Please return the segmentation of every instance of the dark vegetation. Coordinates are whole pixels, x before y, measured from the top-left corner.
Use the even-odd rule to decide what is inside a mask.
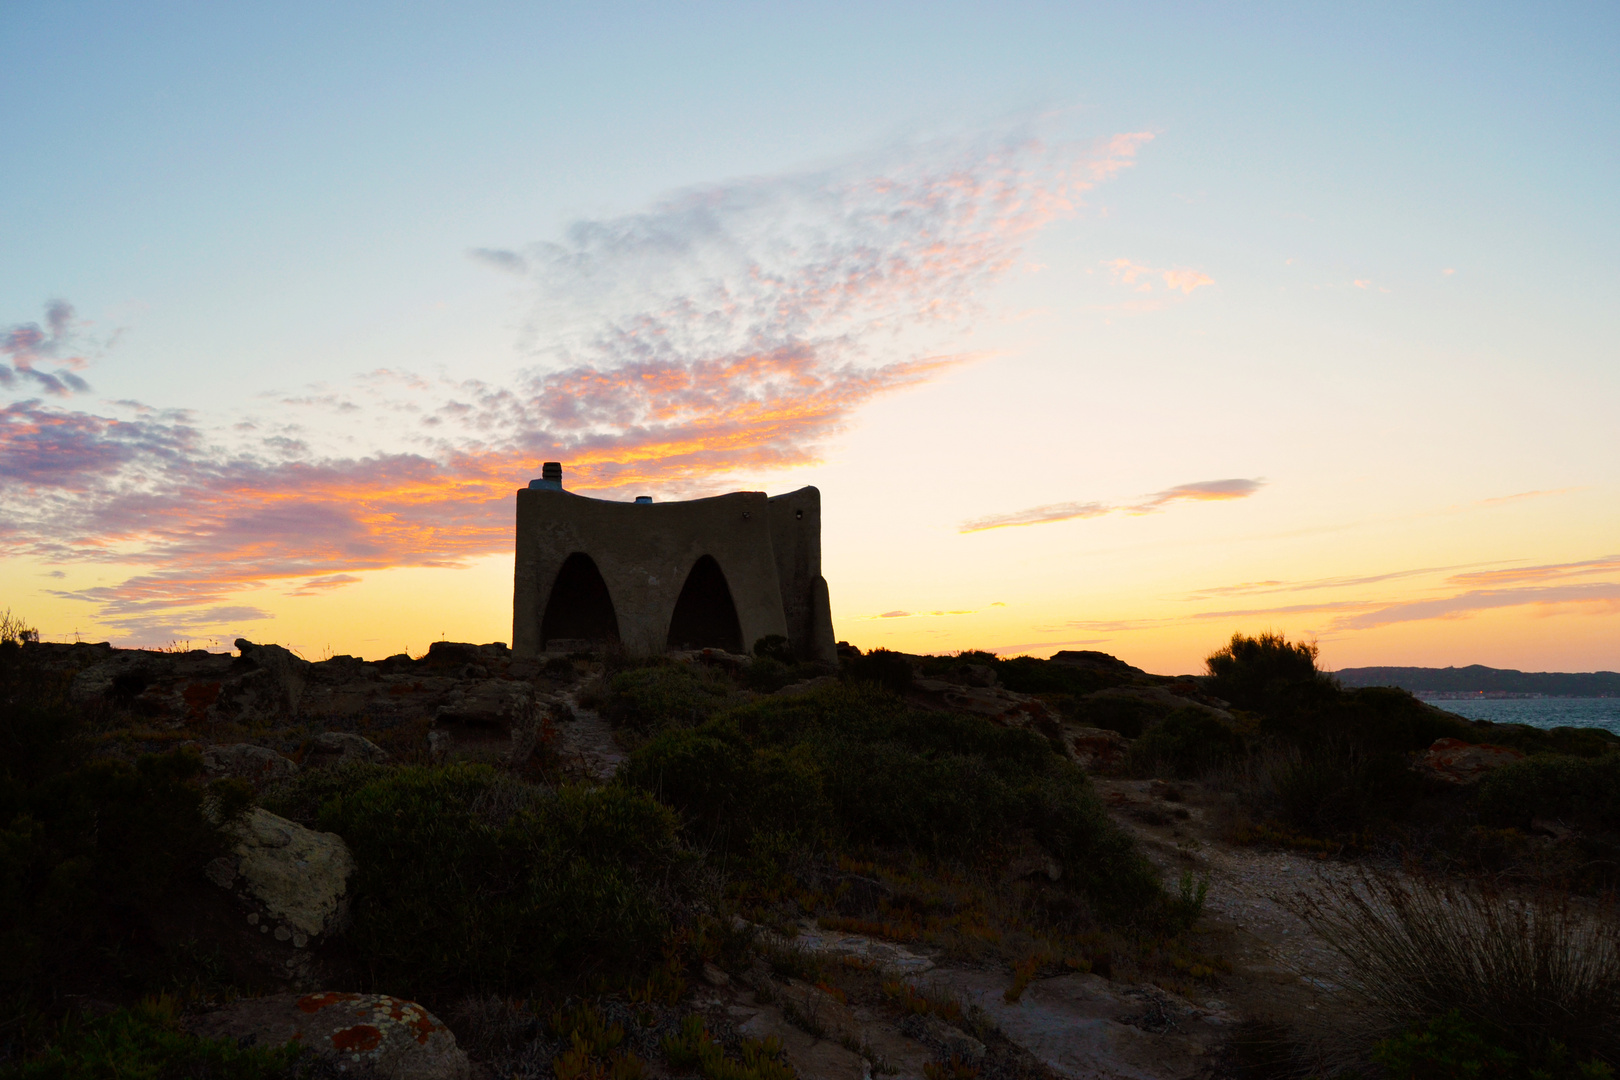
[[[609,657],[588,697],[634,750],[616,782],[571,784],[552,772],[405,758],[403,763],[308,770],[257,797],[271,811],[343,836],[357,860],[350,924],[339,944],[360,988],[411,997],[450,1017],[477,1001],[505,1001],[490,1029],[530,1031],[557,1050],[541,1064],[555,1073],[636,1080],[634,1055],[609,1046],[612,1024],[559,1012],[566,1001],[639,1002],[624,1038],[633,1042],[679,1001],[697,964],[720,961],[735,971],[761,961],[758,926],[789,933],[800,919],[933,946],[1012,969],[1149,970],[1187,952],[1182,937],[1203,897],[1164,893],[1150,867],[1102,809],[1085,774],[1036,733],[910,705],[895,693],[910,663],[880,653],[833,679],[767,640],[750,663],[726,667]],[[176,938],[155,915],[201,887],[203,866],[230,847],[227,827],[256,797],[243,782],[207,782],[195,748],[140,754],[119,734],[147,722],[114,693],[101,705],[72,704],[64,675],[39,669],[31,649],[12,639],[0,645],[0,1067],[30,1076],[302,1076],[319,1067],[312,1058],[193,1039],[176,1025],[186,1010],[269,987],[237,982],[205,944]],[[786,1080],[779,1049],[685,1028],[647,1053],[677,1056],[710,1080]],[[868,979],[880,1001],[875,974],[812,970],[817,979]],[[590,666],[581,658],[544,675],[559,679]],[[814,677],[801,693],[761,696]]]
[[[1449,875],[1446,888],[1378,878],[1361,891],[1325,896],[1307,917],[1354,961],[1383,1026],[1362,1069],[1412,1077],[1600,1077],[1615,1059],[1620,961],[1605,910],[1580,899],[1620,885],[1620,749],[1605,733],[1468,723],[1391,688],[1346,689],[1317,670],[1314,645],[1235,636],[1198,679],[1153,677],[1100,654],[1070,654],[1061,662],[970,653],[932,658],[849,650],[837,674],[798,662],[781,641],[759,641],[752,657],[700,663],[585,656],[550,660],[540,675],[556,687],[589,673],[581,703],[600,710],[631,754],[613,782],[571,782],[543,754],[519,767],[432,761],[397,727],[394,764],[312,769],[256,797],[270,811],[343,836],[359,866],[342,954],[360,989],[414,997],[451,1021],[464,1043],[506,1075],[641,1080],[650,1066],[714,1080],[791,1080],[781,1047],[708,1026],[680,1003],[706,963],[820,985],[882,1013],[932,1012],[993,1044],[984,1078],[1018,1075],[978,1019],[858,968],[833,968],[778,944],[802,922],[913,944],[1013,973],[1015,990],[1044,975],[1081,971],[1175,987],[1218,978],[1223,962],[1199,954],[1192,934],[1206,887],[1189,876],[1167,891],[1065,748],[1066,731],[1099,727],[1133,740],[1113,769],[1209,792],[1230,839]],[[234,981],[207,945],[166,933],[154,913],[184,900],[255,795],[242,783],[206,781],[194,749],[152,753],[126,697],[73,705],[63,676],[39,669],[13,632],[0,646],[0,1072],[29,1077],[318,1077],[327,1066],[307,1055],[193,1039],[178,1026],[185,1011],[265,987]],[[1472,786],[1446,785],[1413,769],[1414,760],[1439,737],[1513,747],[1529,756]],[[1022,725],[939,707],[940,688],[1003,688],[1044,704]],[[1247,1050],[1241,1032],[1230,1060],[1246,1075],[1278,1075],[1292,1067],[1267,1034]],[[472,664],[444,649],[416,664]],[[1502,890],[1517,882],[1533,889],[1528,901]]]
[[[1611,898],[1620,878],[1620,740],[1598,729],[1542,729],[1474,722],[1438,710],[1393,687],[1345,688],[1316,668],[1316,646],[1265,634],[1238,637],[1209,657],[1203,689],[1230,706],[1230,719],[1186,708],[1152,721],[1131,748],[1125,767],[1137,775],[1199,781],[1224,810],[1231,840],[1364,858],[1370,869],[1360,882],[1301,895],[1302,915],[1346,959],[1367,1009],[1365,1030],[1378,1042],[1355,1066],[1413,1078],[1607,1078],[1620,1057],[1620,925]],[[1452,784],[1413,767],[1424,751],[1439,738],[1513,748],[1527,756],[1494,769],[1475,784]],[[1260,1053],[1263,1064],[1245,1066],[1250,1075],[1288,1075],[1301,1066],[1286,1055]]]
[[[1392,687],[1343,688],[1316,667],[1316,646],[1264,634],[1254,638],[1239,635],[1209,658],[1202,689],[1229,706],[1230,718],[1187,708],[1153,720],[1132,746],[1127,766],[1138,775],[1204,780],[1224,797],[1231,839],[1355,853],[1381,853],[1453,872],[1498,874],[1599,892],[1620,885],[1620,740],[1600,729],[1542,728],[1464,720]],[[1425,750],[1440,738],[1507,747],[1527,755],[1522,761],[1494,770],[1475,785],[1449,784],[1412,766]]]

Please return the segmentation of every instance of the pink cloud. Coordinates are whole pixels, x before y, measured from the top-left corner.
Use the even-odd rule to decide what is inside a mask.
[[[202,611],[263,618],[262,610],[233,601],[273,582],[293,582],[296,595],[347,585],[356,571],[397,566],[449,566],[510,547],[513,493],[548,460],[566,461],[570,489],[599,492],[698,489],[718,476],[807,464],[874,397],[928,380],[965,356],[897,348],[895,334],[959,326],[978,312],[987,289],[1018,266],[1025,241],[1051,221],[1078,214],[1085,191],[1129,166],[1148,136],[1133,133],[1084,148],[1017,141],[954,154],[920,153],[888,170],[756,180],[687,192],[638,215],[577,222],[558,240],[480,259],[531,281],[536,302],[529,338],[537,366],[511,381],[432,382],[406,372],[375,371],[342,388],[266,398],[276,406],[343,415],[347,430],[370,409],[412,424],[420,451],[320,457],[296,433],[247,420],[227,431],[205,432],[191,417],[130,404],[130,420],[21,401],[0,410],[0,539],[9,551],[55,559],[145,564],[150,569],[121,582],[63,593],[97,605],[102,620],[148,638],[201,625]],[[11,355],[43,356],[72,318],[68,308],[49,332],[23,334]]]
[[[1006,527],[1023,526],[1099,517],[1122,510],[1137,514],[1151,513],[1175,501],[1216,501],[1246,498],[1264,486],[1265,481],[1257,479],[1229,479],[1189,483],[1149,495],[1134,504],[1112,504],[1100,502],[1075,502],[1050,504],[1004,514],[992,515],[963,522],[958,530],[961,534]]]
[[[1109,268],[1110,277],[1118,284],[1132,286],[1139,292],[1152,292],[1153,286],[1149,279],[1160,278],[1169,290],[1189,294],[1198,288],[1214,284],[1213,279],[1202,272],[1184,268],[1168,268],[1162,269],[1136,263],[1124,258],[1118,258],[1104,264]]]
[[[20,380],[33,383],[36,389],[52,396],[64,397],[88,390],[88,384],[74,372],[85,367],[85,359],[74,352],[72,341],[76,324],[74,308],[64,301],[54,299],[46,307],[46,327],[42,329],[37,323],[17,324],[0,331],[0,351],[11,363],[0,363],[0,387],[9,388]],[[44,361],[53,361],[60,365],[54,372],[47,372],[36,366]]]
[[[1213,279],[1200,272],[1184,269],[1171,269],[1162,272],[1162,276],[1167,286],[1171,289],[1178,289],[1184,294],[1189,294],[1197,288],[1213,284]]]

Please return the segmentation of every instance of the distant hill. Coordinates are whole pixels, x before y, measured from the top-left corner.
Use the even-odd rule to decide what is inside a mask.
[[[1480,665],[1464,667],[1429,668],[1417,667],[1377,667],[1347,668],[1334,673],[1345,687],[1396,686],[1415,692],[1489,692],[1591,697],[1620,696],[1620,673],[1605,671],[1586,673],[1525,672],[1509,669],[1497,669]]]

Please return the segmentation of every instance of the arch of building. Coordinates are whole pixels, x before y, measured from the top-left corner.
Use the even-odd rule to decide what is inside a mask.
[[[677,648],[710,647],[746,652],[763,636],[782,635],[801,659],[837,662],[826,582],[821,573],[819,491],[813,486],[770,498],[762,492],[740,492],[684,502],[628,503],[584,497],[561,489],[560,467],[547,463],[546,478],[518,491],[513,614],[514,655],[534,657],[552,649],[616,641],[634,655],[653,655]]]

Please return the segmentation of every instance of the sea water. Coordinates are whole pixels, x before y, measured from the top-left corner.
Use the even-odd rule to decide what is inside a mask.
[[[1496,698],[1490,697],[1435,697],[1423,698],[1437,707],[1470,719],[1522,724],[1543,728],[1563,726],[1584,727],[1601,727],[1620,736],[1620,697],[1589,698],[1567,697]]]

